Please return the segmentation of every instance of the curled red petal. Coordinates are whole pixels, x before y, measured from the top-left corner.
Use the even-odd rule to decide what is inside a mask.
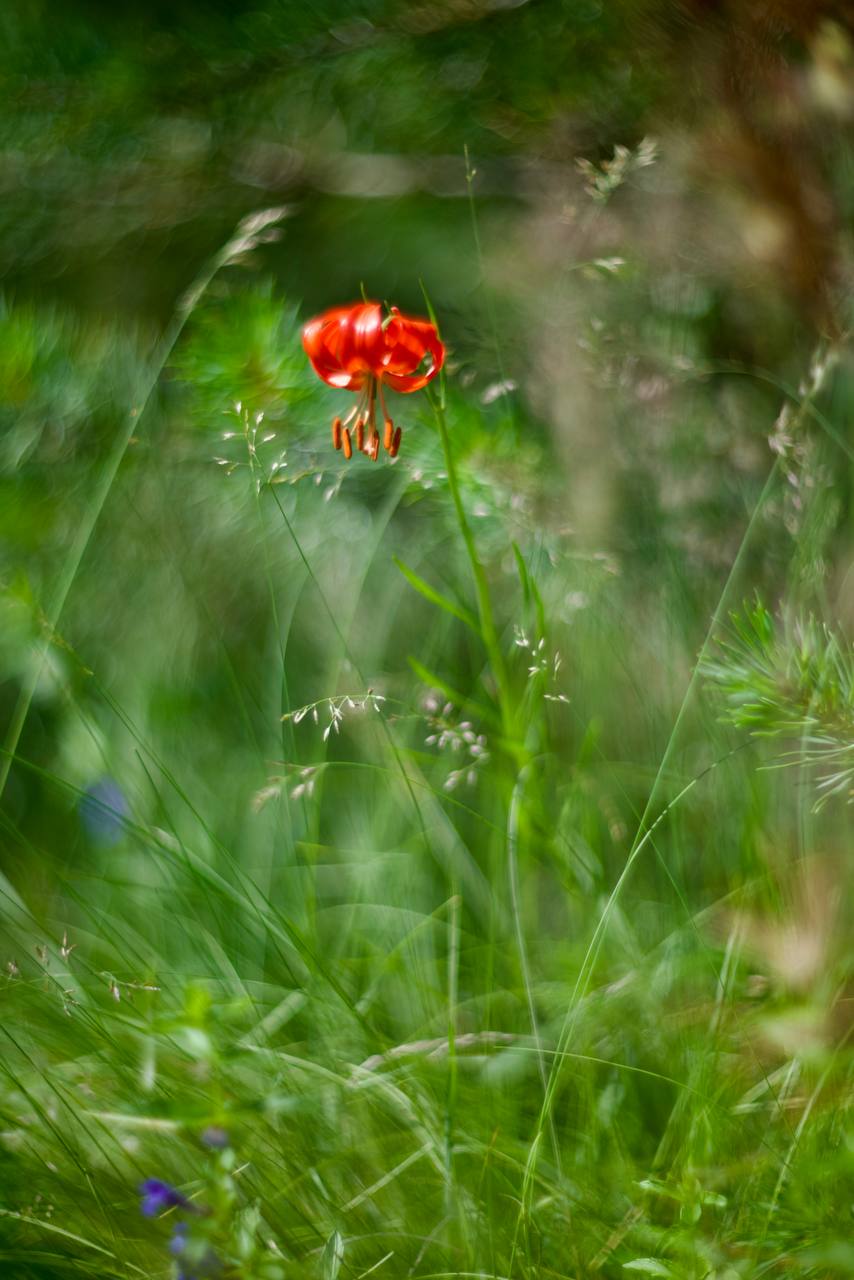
[[[329,385],[342,389],[361,390],[372,369],[361,353],[367,338],[381,323],[381,312],[379,304],[354,304],[330,309],[305,324],[302,336],[304,349],[316,373]]]
[[[438,371],[437,367],[432,367],[422,374],[405,375],[385,373],[382,379],[383,383],[400,393],[406,394],[420,390],[429,383]]]
[[[375,372],[384,351],[385,343],[382,308],[378,303],[367,303],[362,306],[353,309],[347,322],[351,344],[351,360],[367,370]]]
[[[388,349],[386,353],[382,377],[383,382],[404,393],[415,391],[424,387],[442,368],[445,356],[445,349],[432,323],[396,313],[387,328]],[[432,361],[427,369],[420,369],[427,354]]]
[[[378,302],[366,302],[330,309],[308,323],[303,330],[303,346],[316,373],[330,385],[349,390],[360,390],[370,377],[375,377],[399,391],[406,393],[422,388],[438,373],[444,362],[445,350],[434,325],[428,321],[404,315],[395,307],[388,319],[383,319],[383,310]],[[421,368],[428,354],[431,362],[426,370]]]

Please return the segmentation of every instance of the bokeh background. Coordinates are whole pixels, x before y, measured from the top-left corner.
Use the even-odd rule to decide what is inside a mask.
[[[210,1239],[229,1276],[492,1275],[851,1275],[851,809],[854,734],[851,289],[854,194],[854,28],[844,0],[428,0],[112,4],[21,0],[0,12],[0,985],[0,1262],[11,1277],[174,1275],[167,1230],[138,1216],[136,1184],[157,1175],[214,1204]],[[432,304],[448,347],[445,410],[465,509],[487,575],[512,715],[476,624],[474,591],[434,416],[439,393],[396,400],[404,447],[395,464],[343,463],[328,435],[343,398],[314,380],[299,343],[306,318],[364,293],[421,314]],[[201,1140],[212,1124],[229,1133],[223,1150]]]

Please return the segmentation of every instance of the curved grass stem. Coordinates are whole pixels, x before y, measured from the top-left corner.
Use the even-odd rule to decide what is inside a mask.
[[[97,524],[132,438],[148,408],[162,373],[188,320],[220,269],[252,249],[263,230],[286,215],[284,209],[269,209],[250,215],[242,220],[229,240],[205,265],[178,303],[171,321],[161,336],[148,369],[140,382],[139,389],[103,465],[88,506],[80,521],[51,600],[45,611],[43,622],[44,636],[35,656],[28,679],[21,687],[3,742],[3,754],[0,760],[0,800],[3,795],[12,763],[61,617]]]

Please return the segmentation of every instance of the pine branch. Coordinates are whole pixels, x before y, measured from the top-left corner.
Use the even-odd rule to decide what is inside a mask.
[[[722,693],[726,704],[724,720],[761,738],[798,738],[798,748],[785,752],[779,763],[815,765],[817,769],[818,808],[833,796],[844,795],[854,803],[854,647],[846,638],[812,616],[788,616],[778,623],[759,600],[731,617],[731,634],[719,640],[717,657],[703,666],[704,677]]]

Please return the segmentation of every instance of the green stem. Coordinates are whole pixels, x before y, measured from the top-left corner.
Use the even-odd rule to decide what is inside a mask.
[[[508,744],[512,741],[514,716],[508,677],[496,626],[486,573],[480,559],[462,500],[447,426],[444,403],[433,396],[432,401],[442,445],[449,487],[460,531],[469,560],[474,582],[481,635],[496,684],[504,736]]]

